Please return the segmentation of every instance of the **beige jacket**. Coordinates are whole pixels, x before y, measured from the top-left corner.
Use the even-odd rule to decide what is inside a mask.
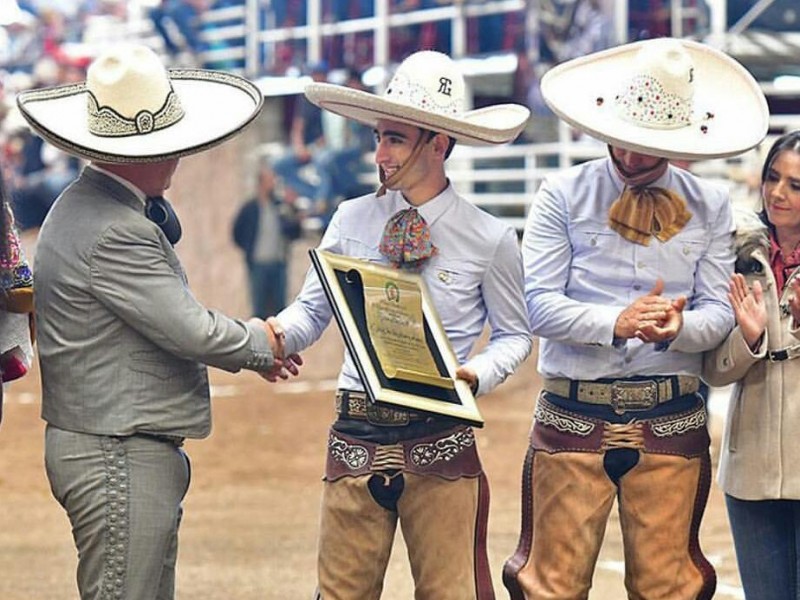
[[[764,289],[768,316],[767,330],[758,354],[752,354],[737,326],[719,347],[705,355],[704,377],[710,385],[719,386],[737,382],[730,400],[721,451],[718,482],[726,493],[743,500],[776,499],[800,499],[800,366],[800,330],[793,328],[784,291],[776,289],[776,283],[769,265],[766,227],[751,214],[737,216],[737,271],[743,272],[750,283],[758,279]],[[768,360],[767,354],[786,349],[797,357],[779,361]],[[743,262],[750,262],[750,268],[740,269]],[[800,276],[800,268],[792,276]]]

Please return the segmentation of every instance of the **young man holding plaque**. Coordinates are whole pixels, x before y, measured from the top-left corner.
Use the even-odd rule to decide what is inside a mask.
[[[460,366],[455,373],[478,394],[487,393],[512,373],[531,352],[531,339],[522,290],[522,261],[514,230],[469,203],[453,189],[443,167],[455,141],[483,145],[509,142],[518,135],[529,117],[528,109],[513,104],[464,111],[465,80],[448,56],[427,50],[412,55],[401,64],[382,97],[343,86],[319,83],[308,85],[305,95],[318,106],[374,127],[377,146],[375,158],[382,184],[377,192],[340,204],[318,249],[413,271],[422,278]],[[338,416],[330,431],[321,518],[318,565],[319,597],[325,600],[378,600],[398,521],[407,545],[418,600],[486,600],[494,597],[486,550],[488,490],[471,428],[452,418],[371,403],[352,354],[346,353],[335,400]],[[297,299],[269,323],[285,338],[286,353],[299,352],[317,340],[329,324],[333,314],[318,274],[311,270]],[[479,354],[469,356],[486,323],[492,328],[488,343]]]
[[[709,491],[711,470],[705,401],[706,389],[699,380],[704,352],[718,346],[734,323],[726,295],[734,261],[732,244],[733,220],[728,191],[669,164],[670,159],[694,160],[736,155],[757,145],[767,132],[768,110],[758,84],[741,65],[718,51],[695,42],[662,38],[623,46],[565,63],[548,72],[541,82],[544,98],[561,119],[609,144],[609,156],[571,168],[543,182],[530,209],[523,239],[527,305],[534,333],[540,336],[538,368],[544,385],[537,402],[523,477],[523,517],[518,549],[505,565],[504,582],[513,600],[587,599],[610,511],[617,500],[625,557],[625,583],[628,598],[698,600],[713,597],[716,574],[699,547],[698,532]]]

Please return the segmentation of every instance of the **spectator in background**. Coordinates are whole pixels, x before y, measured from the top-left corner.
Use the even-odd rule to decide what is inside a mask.
[[[179,42],[173,39],[166,24],[167,20],[171,20],[183,38],[187,50],[196,58],[203,50],[203,46],[200,36],[200,28],[199,17],[210,5],[210,0],[161,0],[159,5],[151,9],[149,14],[155,28],[163,40],[166,50],[173,58],[177,57],[184,46]]]
[[[287,294],[287,271],[291,242],[299,238],[301,233],[300,215],[294,203],[293,191],[281,196],[277,190],[275,174],[268,159],[264,158],[260,164],[257,177],[257,189],[254,197],[243,204],[235,219],[233,230],[234,243],[244,252],[248,275],[251,305],[251,315],[263,318],[276,314],[286,306]]]
[[[337,129],[340,134],[335,139],[326,133],[327,149],[321,153],[317,163],[320,186],[318,193],[321,203],[319,209],[323,222],[323,226],[327,225],[333,212],[340,201],[368,193],[373,189],[371,185],[363,184],[359,181],[360,174],[364,172],[366,165],[363,160],[364,155],[374,150],[374,133],[370,127],[351,119],[347,119],[326,110],[323,114],[323,124],[333,130],[333,122],[342,127]],[[362,91],[366,91],[359,72],[349,68],[344,85]]]
[[[558,140],[558,118],[544,101],[540,88],[540,79],[552,65],[611,47],[616,43],[611,15],[604,10],[602,0],[576,0],[565,8],[559,8],[550,0],[544,0],[542,5],[540,51],[542,59],[538,64],[531,66],[530,79],[527,101],[533,115],[529,130],[531,142],[540,143],[552,142]]]
[[[12,209],[20,229],[25,230],[39,227],[56,198],[77,175],[79,167],[79,160],[64,153],[48,144],[26,127],[19,127],[12,130],[6,143],[7,173],[10,179],[9,183]]]
[[[37,26],[36,18],[32,13],[21,9],[13,3],[6,3],[0,10],[0,65],[10,71],[18,69],[30,72],[41,51],[41,42]]]
[[[47,143],[39,136],[32,132],[16,107],[12,107],[3,127],[6,136],[4,168],[9,189],[10,202],[17,224],[22,231],[39,227],[56,198],[78,173],[80,162],[77,158],[70,156]],[[35,88],[74,82],[66,80],[69,63],[59,64],[52,56],[43,56],[36,63],[29,86]],[[86,72],[82,69],[75,69],[75,77]]]
[[[555,62],[558,63],[605,49],[615,44],[613,23],[610,16],[604,11],[601,0],[576,0],[561,19],[543,20],[541,27],[541,34]]]
[[[633,41],[668,36],[677,34],[672,21],[672,0],[628,0],[628,40]],[[681,3],[683,9],[689,9],[681,19],[681,31],[683,35],[692,35],[700,37],[702,33],[707,32],[710,24],[710,9],[705,0],[685,0]],[[727,0],[729,18],[736,1],[732,0]],[[753,0],[745,0],[748,8],[754,4]]]
[[[311,181],[302,174],[300,170],[309,165],[321,171],[318,166],[326,147],[326,141],[321,110],[302,96],[296,105],[289,135],[290,139],[290,147],[285,155],[276,161],[273,166],[275,172],[285,184],[307,199],[324,204],[327,199],[321,195],[327,194],[328,190],[320,186],[318,181]],[[309,66],[307,70],[314,82],[323,82],[327,79],[328,65],[324,60]]]

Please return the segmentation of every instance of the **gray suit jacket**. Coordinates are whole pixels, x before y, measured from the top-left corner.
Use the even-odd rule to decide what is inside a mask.
[[[211,423],[206,364],[232,371],[242,369],[267,370],[274,360],[263,328],[230,318],[202,306],[190,292],[180,261],[162,231],[145,217],[143,204],[131,191],[99,171],[88,167],[55,202],[40,231],[35,262],[35,308],[37,316],[37,339],[43,389],[42,417],[49,423],[65,430],[106,435],[129,435],[137,432],[197,438],[209,435]]]

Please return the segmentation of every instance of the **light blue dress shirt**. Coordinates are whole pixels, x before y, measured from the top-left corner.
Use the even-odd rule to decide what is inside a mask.
[[[728,194],[724,187],[700,179],[686,171],[672,167],[652,185],[679,192],[693,216],[682,231],[665,243],[653,238],[647,247],[627,241],[608,226],[608,211],[625,186],[608,157],[573,167],[543,182],[529,211],[522,243],[527,307],[533,332],[540,337],[538,369],[544,377],[564,377],[574,379],[624,378],[640,375],[701,374],[702,352],[716,347],[733,327],[734,317],[726,296],[734,262],[733,239],[734,222]],[[652,289],[659,277],[665,281],[663,296],[673,299],[683,295],[688,298],[682,330],[665,351],[633,338],[615,345],[613,332],[618,315],[637,298]]]
[[[474,369],[479,379],[479,393],[489,392],[515,370],[530,353],[532,342],[524,301],[522,260],[516,235],[512,228],[468,202],[448,186],[442,193],[417,209],[430,226],[431,238],[438,251],[423,268],[421,273],[458,361]],[[384,264],[388,261],[378,251],[385,224],[392,215],[411,206],[398,191],[390,191],[381,197],[371,194],[342,203],[333,216],[318,249]],[[314,343],[322,334],[330,321],[332,313],[315,270],[310,269],[296,300],[276,317],[286,332],[287,353],[298,352]],[[364,390],[351,357],[345,352],[344,364],[339,377],[339,388]],[[491,330],[488,342],[474,357],[470,355],[487,322]]]

